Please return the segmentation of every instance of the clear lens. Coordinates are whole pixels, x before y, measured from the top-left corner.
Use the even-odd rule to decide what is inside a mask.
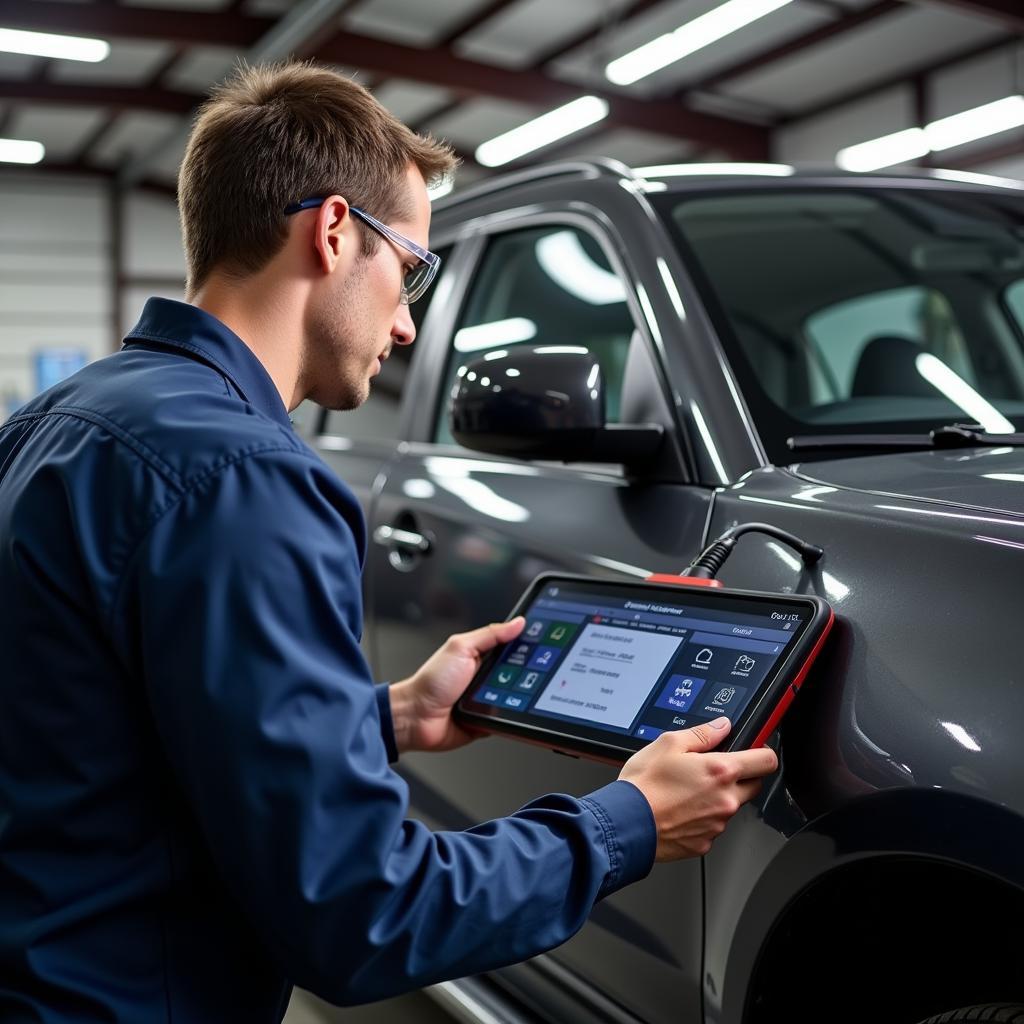
[[[403,283],[403,299],[408,303],[412,303],[422,296],[433,279],[436,271],[436,264],[432,265],[426,262],[422,262],[406,273]]]

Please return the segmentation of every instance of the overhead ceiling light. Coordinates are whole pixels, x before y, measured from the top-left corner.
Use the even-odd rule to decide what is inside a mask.
[[[476,161],[487,167],[497,167],[607,118],[609,108],[606,100],[593,96],[584,96],[492,139],[480,145],[475,152]]]
[[[791,165],[767,163],[696,163],[659,165],[633,169],[637,174],[646,178],[655,178],[691,175],[697,176],[706,175],[748,175],[789,176],[795,174],[795,168]]]
[[[431,201],[436,200],[448,194],[453,190],[454,184],[451,179],[444,179],[435,185],[428,188],[428,196]]]
[[[929,123],[923,128],[913,128],[842,149],[836,156],[836,163],[848,171],[871,171],[917,159],[930,153],[951,148],[1024,125],[1024,96],[1017,94]]]
[[[912,128],[842,149],[836,155],[836,163],[843,169],[853,171],[870,171],[899,164],[925,156],[931,151],[924,130],[920,128]]]
[[[600,266],[588,255],[574,231],[566,230],[548,235],[537,241],[535,248],[538,262],[551,279],[575,297],[594,305],[601,305],[626,301],[625,287],[618,276]]]
[[[924,129],[930,148],[934,151],[940,151],[1024,125],[1024,95],[1014,95],[929,123]]]
[[[6,139],[0,139],[0,162],[24,164],[34,164],[41,161],[45,153],[45,147],[39,142],[26,140]]]
[[[110,51],[110,44],[104,40],[98,39],[0,28],[0,51],[45,57],[91,62],[99,62],[107,58]]]
[[[631,84],[736,31],[793,1],[791,0],[729,0],[714,9],[616,59],[607,65],[605,72],[607,79],[621,86]]]

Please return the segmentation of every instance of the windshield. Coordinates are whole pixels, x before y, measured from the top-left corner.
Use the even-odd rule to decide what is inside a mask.
[[[993,432],[1024,428],[1024,197],[930,189],[780,190],[681,197],[668,193],[655,197],[709,308],[771,459],[792,462],[785,438],[805,434],[915,432],[954,422],[977,422]]]

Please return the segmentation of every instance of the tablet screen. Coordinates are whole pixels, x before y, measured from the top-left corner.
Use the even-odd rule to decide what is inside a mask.
[[[468,707],[545,729],[598,738],[614,733],[637,748],[665,731],[689,727],[725,715],[735,723],[752,707],[814,616],[814,604],[802,598],[738,596],[683,587],[652,588],[590,580],[546,580],[522,613],[528,621],[521,635],[497,654],[479,684],[470,688]]]

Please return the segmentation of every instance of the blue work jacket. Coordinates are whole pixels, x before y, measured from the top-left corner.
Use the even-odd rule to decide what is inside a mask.
[[[121,351],[88,366],[27,405],[0,428],[0,1020],[62,1022],[272,1022],[283,1017],[293,981],[339,1004],[361,1002],[521,960],[565,941],[583,924],[595,900],[648,873],[657,841],[650,808],[635,786],[617,781],[585,797],[546,795],[506,818],[460,832],[434,832],[407,817],[407,786],[390,765],[396,754],[386,686],[375,687],[359,647],[365,524],[354,496],[294,431],[270,376],[249,348],[215,317],[184,303],[152,298]]]

